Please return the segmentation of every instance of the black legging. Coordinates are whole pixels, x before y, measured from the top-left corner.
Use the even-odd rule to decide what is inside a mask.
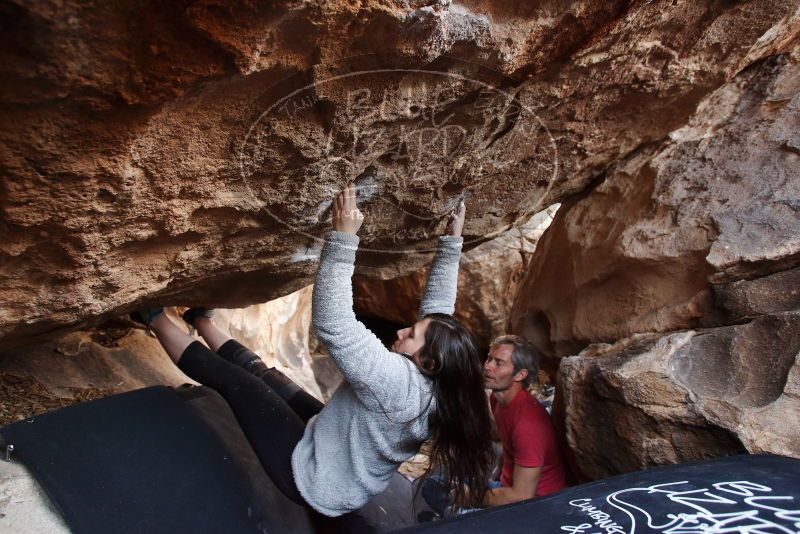
[[[273,389],[305,423],[312,417],[320,412],[324,404],[301,388],[284,374],[276,369],[267,367],[258,355],[232,338],[218,349],[217,354],[226,360],[244,369],[263,381]]]
[[[321,410],[324,405],[299,387],[277,370],[266,367],[259,357],[234,340],[229,340],[215,353],[198,341],[192,343],[183,352],[177,365],[190,378],[219,392],[229,405],[239,424],[265,470],[275,484],[288,498],[301,505],[308,506],[297,489],[292,472],[291,457],[293,450],[302,437],[307,421]]]

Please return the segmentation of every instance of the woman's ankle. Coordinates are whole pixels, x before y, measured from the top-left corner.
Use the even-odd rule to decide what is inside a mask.
[[[196,333],[205,339],[210,346],[216,344],[222,345],[219,343],[218,336],[213,335],[218,331],[218,329],[213,321],[213,318],[204,316],[196,316],[191,325],[191,331]],[[214,350],[213,346],[211,350]]]
[[[151,330],[156,331],[167,324],[173,323],[164,312],[157,314],[153,317],[147,323],[147,325]]]
[[[213,319],[214,318],[201,315],[200,315],[194,318],[194,326],[196,327],[201,325],[212,324],[213,324]]]

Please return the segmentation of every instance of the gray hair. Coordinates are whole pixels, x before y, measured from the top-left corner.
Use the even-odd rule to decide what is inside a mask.
[[[539,359],[539,354],[533,344],[524,337],[517,335],[504,335],[498,337],[491,343],[490,350],[501,344],[508,344],[512,346],[512,361],[514,368],[514,375],[523,369],[527,369],[528,373],[527,377],[521,382],[525,388],[538,381]]]

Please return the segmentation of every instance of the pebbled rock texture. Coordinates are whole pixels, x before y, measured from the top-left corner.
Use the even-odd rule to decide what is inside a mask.
[[[796,267],[800,264],[800,157],[789,148],[800,129],[800,38],[783,53],[763,59],[704,99],[687,125],[672,132],[663,142],[643,146],[610,168],[596,187],[562,207],[539,244],[513,312],[514,327],[539,340],[540,347],[549,355],[562,356],[591,342],[616,340],[636,333],[664,332],[703,325],[730,324],[765,313],[795,309],[798,304]]]
[[[388,278],[411,272],[422,265],[425,256],[411,252],[429,247],[449,208],[466,196],[469,216],[465,232],[471,246],[580,190],[612,163],[685,124],[701,100],[749,64],[754,44],[797,7],[797,2],[553,2],[535,3],[468,1],[275,2],[268,4],[211,1],[158,3],[4,2],[0,6],[4,23],[0,84],[0,211],[0,345],[20,345],[66,330],[84,328],[135,308],[155,304],[243,306],[287,294],[310,283],[332,193],[356,176],[367,216],[361,270],[368,276]]]
[[[796,327],[800,308],[800,160],[794,146],[800,126],[800,15],[799,11],[766,34],[747,56],[754,62],[701,101],[689,122],[657,143],[645,144],[611,166],[592,188],[564,203],[538,246],[512,312],[513,329],[534,339],[554,368],[561,359],[558,393],[567,436],[582,470],[592,478],[654,465],[747,451],[800,456],[798,381],[800,345]]]
[[[615,343],[591,345],[579,354],[562,360],[559,379],[566,416],[568,441],[583,472],[592,479],[653,466],[746,452],[757,453],[767,452],[796,457],[800,456],[800,442],[796,422],[800,407],[800,312],[760,316],[748,324],[680,332],[662,336],[641,334]]]

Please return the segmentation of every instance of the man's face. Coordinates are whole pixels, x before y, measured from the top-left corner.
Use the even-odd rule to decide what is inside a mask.
[[[512,358],[513,345],[502,343],[492,348],[484,365],[484,379],[485,387],[493,391],[504,391],[511,387],[514,382],[518,382],[524,379],[528,371],[522,370],[515,374]]]
[[[397,340],[392,344],[391,349],[393,352],[409,354],[418,363],[420,349],[424,346],[425,335],[430,319],[426,318],[415,323],[411,326],[397,331]]]

